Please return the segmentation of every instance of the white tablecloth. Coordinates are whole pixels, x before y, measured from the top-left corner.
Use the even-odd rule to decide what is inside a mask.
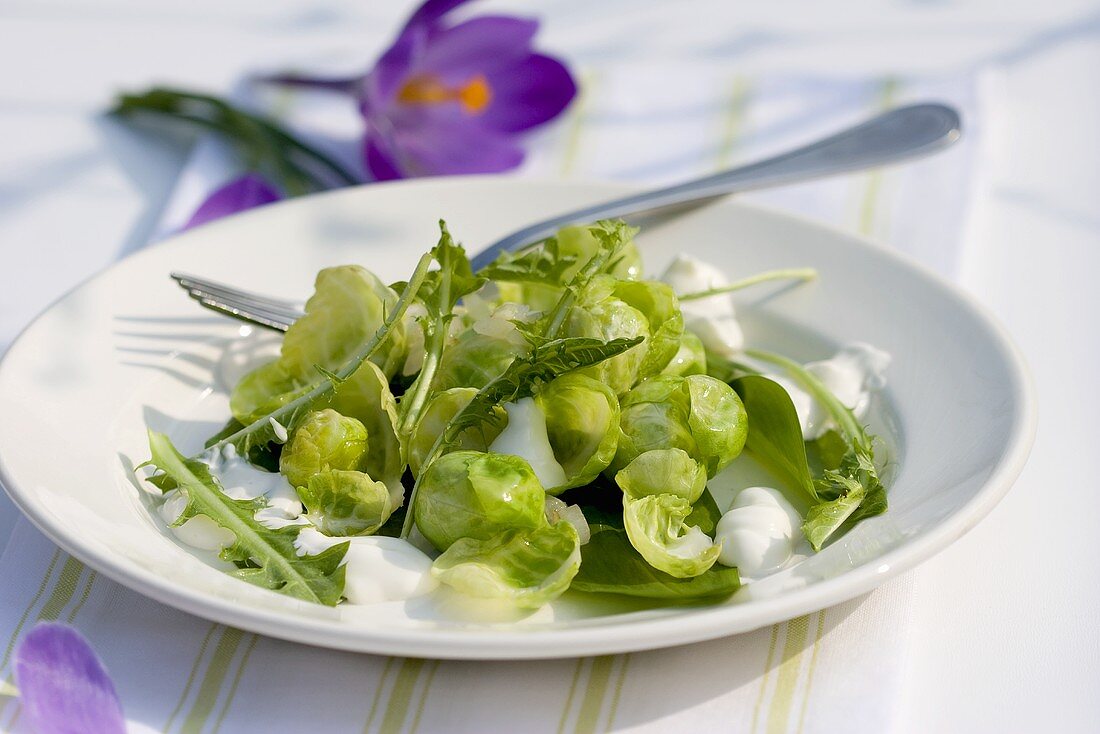
[[[1093,376],[1098,341],[1090,318],[1100,304],[1089,279],[1097,264],[1100,224],[1092,212],[1098,189],[1100,107],[1084,90],[1095,88],[1100,56],[1095,12],[1063,4],[996,8],[995,22],[975,10],[947,6],[865,7],[857,19],[805,8],[781,18],[764,16],[761,8],[695,23],[656,9],[627,14],[618,4],[550,3],[546,44],[584,63],[651,56],[656,63],[698,55],[729,60],[744,75],[785,67],[819,72],[898,72],[938,65],[958,76],[980,61],[1001,62],[1004,73],[1000,110],[989,116],[983,143],[991,154],[981,172],[983,183],[956,266],[962,283],[996,310],[1024,348],[1037,377],[1043,423],[1033,458],[1018,486],[988,520],[962,541],[909,576],[910,654],[894,667],[903,694],[896,723],[912,731],[1091,730],[1097,725],[1098,631],[1088,621],[1100,595],[1092,582],[1100,565],[1088,540],[1100,501],[1090,489],[1088,459],[1099,435],[1090,417],[1098,402]],[[305,9],[250,4],[228,10],[200,4],[152,9],[120,0],[91,9],[61,4],[13,5],[4,11],[7,68],[21,71],[0,81],[0,128],[7,132],[0,171],[0,255],[0,340],[6,340],[55,294],[149,237],[182,153],[135,146],[133,137],[86,116],[117,82],[138,86],[157,74],[205,85],[224,84],[241,70],[297,54],[297,60],[366,57],[363,38],[378,46],[395,13],[334,4]],[[81,600],[86,577],[72,578],[61,560],[52,572],[76,590],[65,615]],[[619,668],[591,664],[577,671],[584,680],[618,680]],[[728,723],[728,712],[716,703],[699,711],[714,726]],[[716,4],[690,3],[689,19],[720,12]],[[207,655],[234,644],[224,636],[210,639]],[[10,527],[12,510],[0,508],[0,532]],[[219,54],[192,53],[200,40]],[[242,656],[250,644],[238,639],[235,654]],[[694,692],[712,704],[723,696]],[[689,656],[692,647],[665,654]]]

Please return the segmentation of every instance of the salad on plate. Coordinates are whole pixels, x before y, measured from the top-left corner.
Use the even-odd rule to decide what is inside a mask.
[[[617,220],[567,228],[525,251],[505,254],[477,273],[442,221],[440,239],[404,282],[389,284],[357,265],[323,269],[302,317],[289,327],[275,356],[245,371],[230,393],[231,419],[197,456],[183,456],[165,434],[149,431],[150,459],[143,470],[159,514],[179,542],[210,556],[237,578],[298,599],[325,605],[398,602],[446,590],[531,611],[568,592],[623,595],[663,602],[709,603],[792,565],[888,506],[872,436],[863,423],[874,393],[882,388],[889,356],[867,344],[851,343],[826,360],[806,364],[746,345],[730,294],[765,281],[814,278],[812,269],[770,271],[733,282],[708,264],[681,254],[657,280],[645,275],[632,228]],[[768,486],[745,486],[731,496],[713,491],[712,479],[750,460],[768,471]]]

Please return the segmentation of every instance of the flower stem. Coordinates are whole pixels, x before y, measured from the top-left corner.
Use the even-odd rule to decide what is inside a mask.
[[[752,286],[769,281],[790,279],[802,281],[814,280],[818,274],[814,268],[797,268],[795,269],[782,269],[766,271],[732,283],[728,285],[703,291],[690,293],[678,296],[679,301],[696,300],[737,291]]]

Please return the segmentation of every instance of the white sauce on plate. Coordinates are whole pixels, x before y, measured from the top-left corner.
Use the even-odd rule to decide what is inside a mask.
[[[736,566],[743,577],[749,580],[766,576],[782,568],[790,559],[796,545],[802,538],[800,515],[778,490],[767,487],[749,487],[740,491],[729,509],[717,524],[715,542],[721,543],[720,563],[729,566]]]
[[[329,537],[312,527],[301,530],[295,542],[299,555],[315,555],[334,545],[347,541],[351,543],[342,563],[345,567],[345,585],[344,594],[349,604],[370,604],[404,600],[424,595],[435,589],[439,582],[431,574],[432,559],[407,540],[384,536]]]
[[[733,357],[743,349],[744,339],[742,330],[736,318],[733,301],[730,294],[718,294],[710,297],[679,302],[686,328],[697,335],[707,349],[723,357]],[[730,281],[720,269],[688,255],[678,255],[661,276],[660,280],[668,284],[679,295],[700,292],[729,285]]]
[[[507,403],[503,405],[508,417],[508,425],[489,447],[489,452],[516,456],[524,459],[528,462],[542,486],[547,489],[561,486],[566,483],[566,473],[555,457],[547,435],[545,416],[534,399],[527,397],[513,403]]]
[[[846,407],[850,408],[858,420],[865,417],[869,408],[871,394],[886,386],[885,372],[891,360],[890,354],[864,343],[854,342],[843,347],[830,359],[805,364],[806,369],[820,380]],[[768,377],[783,386],[791,397],[798,415],[805,441],[817,439],[836,426],[826,409],[794,380],[784,375],[768,375]]]

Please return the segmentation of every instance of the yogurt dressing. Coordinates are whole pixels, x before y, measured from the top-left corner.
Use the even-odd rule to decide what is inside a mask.
[[[790,559],[795,547],[802,539],[801,516],[777,489],[767,487],[749,487],[740,491],[729,509],[717,524],[715,542],[721,543],[720,564],[736,566],[743,577],[750,580],[768,575],[782,568]]]
[[[736,318],[733,301],[730,294],[718,294],[710,297],[679,302],[685,328],[697,335],[707,349],[723,357],[733,357],[742,350],[744,343],[743,332]],[[688,255],[678,255],[659,278],[667,284],[678,294],[696,293],[729,285],[730,281],[720,269]]]
[[[859,419],[865,418],[869,408],[871,395],[886,386],[885,372],[891,361],[890,354],[864,343],[854,342],[844,346],[830,359],[805,364],[805,369],[816,377]],[[836,425],[826,408],[795,381],[784,375],[769,375],[768,377],[783,386],[790,395],[803,430],[804,440],[813,440],[819,438]]]
[[[440,582],[431,575],[432,559],[407,540],[383,536],[330,537],[309,526],[301,530],[294,543],[299,555],[314,555],[345,541],[351,543],[342,563],[345,567],[345,581],[344,594],[349,604],[371,604],[404,600],[424,595],[434,590]]]
[[[304,509],[296,491],[281,473],[262,470],[252,465],[244,458],[239,456],[234,446],[226,445],[220,452],[212,450],[203,455],[202,461],[209,466],[223,492],[232,499],[252,499],[263,496],[267,499],[269,509],[275,510],[287,519],[296,518],[302,514]]]
[[[555,457],[548,438],[545,417],[541,409],[533,398],[527,397],[513,403],[507,403],[503,405],[508,417],[507,426],[489,447],[488,452],[515,456],[525,459],[530,465],[541,485],[548,489],[563,486],[566,482],[566,473]]]

